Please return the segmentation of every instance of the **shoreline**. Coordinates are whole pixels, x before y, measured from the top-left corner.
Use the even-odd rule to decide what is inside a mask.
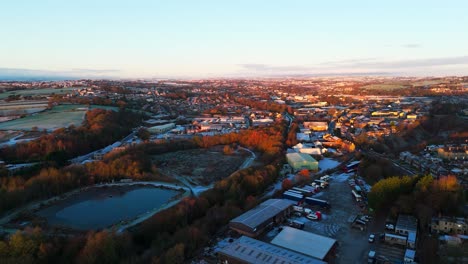
[[[44,200],[33,202],[6,214],[0,218],[0,231],[7,229],[3,226],[9,224],[22,213],[31,213],[41,218],[37,213],[37,212],[42,209],[53,206],[58,205],[65,200],[75,195],[78,195],[91,189],[105,188],[112,187],[119,187],[127,192],[137,187],[150,187],[177,191],[180,192],[170,199],[158,208],[154,208],[154,210],[150,210],[151,214],[150,216],[167,207],[168,204],[174,204],[190,194],[190,189],[184,186],[175,184],[161,182],[139,181],[127,181],[125,182],[101,183],[92,185],[73,190],[63,194]],[[119,225],[123,222],[119,221],[102,229],[111,229]],[[125,222],[134,222],[142,217],[141,214],[133,218],[123,221]],[[75,228],[69,228],[73,230],[83,231]],[[81,200],[87,200],[85,196]],[[126,225],[126,228],[134,225]],[[14,230],[19,230],[22,228],[18,228]],[[47,226],[52,228],[55,226]],[[150,218],[148,216],[144,219]],[[58,226],[61,228],[64,226]]]

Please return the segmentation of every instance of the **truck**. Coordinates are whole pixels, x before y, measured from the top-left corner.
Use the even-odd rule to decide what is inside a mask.
[[[304,195],[310,195],[314,193],[310,190],[305,189],[303,188],[293,187],[292,190],[302,193]]]
[[[362,196],[358,194],[355,190],[352,190],[351,192],[353,197],[356,201],[357,202],[361,202],[362,200]]]
[[[303,200],[303,195],[301,194],[294,193],[286,191],[286,192],[283,193],[283,197],[284,199],[288,199],[290,200],[299,202],[299,201]]]
[[[292,189],[286,191],[289,192],[290,192],[298,194],[302,194],[302,192]]]
[[[330,176],[329,175],[325,175],[325,176],[320,177],[320,180],[327,181],[328,182],[330,178]]]
[[[361,194],[362,190],[360,186],[356,185],[355,184],[354,189],[357,193],[357,194]]]
[[[305,200],[306,203],[310,205],[317,205],[323,208],[330,208],[330,203],[324,200],[314,198],[310,197],[307,197]]]
[[[370,252],[369,250],[368,257],[368,264],[372,264],[376,262],[376,252],[371,250]]]
[[[329,183],[323,180],[314,180],[314,184],[315,183],[321,187],[324,188],[328,187],[329,184],[327,184]]]
[[[303,229],[305,225],[303,222],[296,220],[289,220],[288,223],[289,226],[299,229]]]

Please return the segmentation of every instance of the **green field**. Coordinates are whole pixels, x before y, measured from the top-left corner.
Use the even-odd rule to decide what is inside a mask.
[[[85,105],[59,105],[50,110],[48,110],[22,118],[0,123],[0,130],[24,130],[28,131],[36,127],[40,130],[46,129],[47,130],[53,130],[64,127],[67,127],[71,125],[79,126],[83,122],[87,106]],[[104,109],[117,111],[117,107],[93,105],[89,109],[101,108]]]
[[[42,95],[45,96],[53,94],[64,94],[72,91],[78,87],[76,87],[72,88],[72,87],[68,88],[63,88],[55,89],[51,88],[43,89],[33,89],[21,90],[9,91],[4,93],[0,93],[0,100],[6,98],[11,95],[32,96]]]
[[[418,86],[435,85],[437,84],[444,83],[444,80],[425,80],[423,81],[419,81],[412,83],[413,85]]]
[[[361,89],[374,90],[384,90],[389,91],[401,89],[403,89],[409,87],[403,84],[369,84],[371,85],[366,85],[360,88],[363,88]]]

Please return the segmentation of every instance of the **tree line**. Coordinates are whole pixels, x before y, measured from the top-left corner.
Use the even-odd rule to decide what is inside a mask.
[[[0,156],[6,161],[10,163],[24,162],[45,161],[55,162],[62,166],[68,159],[102,148],[119,140],[130,133],[132,128],[138,125],[141,121],[142,117],[140,114],[123,110],[116,112],[111,110],[97,109],[87,111],[82,125],[77,127],[73,126],[58,129],[33,141],[19,143],[13,146],[0,149]]]
[[[237,144],[252,148],[267,156],[265,165],[241,170],[216,183],[213,188],[196,197],[185,198],[176,205],[161,212],[123,234],[119,235],[106,231],[93,232],[72,237],[48,237],[37,227],[33,233],[30,229],[15,234],[10,239],[0,243],[0,258],[8,263],[46,263],[65,262],[88,263],[114,263],[118,262],[131,263],[182,263],[198,255],[201,249],[207,245],[212,237],[233,218],[257,205],[259,196],[278,179],[278,165],[283,160],[286,135],[286,130],[282,124],[277,124],[271,127],[251,129],[244,132],[206,138],[196,138],[192,140],[168,141],[157,143],[144,143],[119,152],[107,154],[102,161],[81,165],[73,165],[61,168],[43,168],[39,174],[29,178],[19,177],[1,178],[0,212],[4,212],[32,200],[46,198],[63,193],[82,186],[124,178],[152,180],[169,180],[158,174],[157,169],[151,161],[151,155],[159,154],[171,151],[203,147],[207,148],[219,144]]]

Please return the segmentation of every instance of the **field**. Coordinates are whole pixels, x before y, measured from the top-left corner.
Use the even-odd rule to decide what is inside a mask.
[[[243,152],[234,153],[233,155],[223,155],[221,148],[213,148],[208,150],[202,149],[187,150],[179,151],[153,156],[153,161],[158,169],[164,174],[173,177],[182,176],[193,184],[198,185],[206,185],[228,176],[234,172],[241,166],[245,159],[247,154]]]
[[[396,84],[372,84],[361,87],[362,89],[373,90],[382,90],[389,91],[401,89],[407,88],[408,86],[403,84],[399,84],[395,83]]]
[[[23,130],[27,131],[32,130],[35,126],[39,130],[45,129],[49,131],[64,127],[67,127],[71,125],[80,126],[83,120],[86,112],[87,106],[83,105],[58,105],[49,110],[22,118],[0,123],[0,130]],[[115,110],[118,108],[103,106],[90,106],[91,109],[100,108]]]
[[[418,86],[435,85],[437,84],[444,83],[444,80],[425,80],[423,81],[419,81],[412,83],[413,85]]]
[[[65,94],[72,91],[77,88],[75,87],[73,88],[65,88],[55,89],[51,88],[43,89],[35,89],[19,90],[11,91],[3,93],[0,93],[0,100],[4,99],[11,95],[20,95],[24,97],[25,96],[45,96],[53,94]]]

